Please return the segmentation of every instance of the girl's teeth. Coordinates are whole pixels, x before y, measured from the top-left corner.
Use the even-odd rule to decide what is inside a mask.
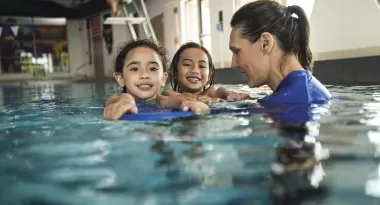
[[[189,81],[194,82],[198,82],[200,80],[197,78],[188,78]]]
[[[140,88],[148,88],[152,86],[149,85],[139,85]]]

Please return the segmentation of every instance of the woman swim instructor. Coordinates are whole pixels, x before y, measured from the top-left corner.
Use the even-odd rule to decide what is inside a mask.
[[[258,101],[263,105],[281,105],[289,103],[324,103],[330,101],[331,95],[327,89],[311,74],[312,66],[312,54],[309,47],[310,27],[307,17],[303,9],[296,5],[286,7],[274,1],[268,0],[258,0],[247,4],[242,7],[234,14],[230,23],[232,30],[230,36],[230,49],[233,53],[232,62],[232,67],[239,69],[247,75],[247,84],[251,87],[258,87],[264,85],[268,85],[274,92],[269,96]]]
[[[233,16],[231,21],[230,48],[233,53],[232,62],[232,67],[237,68],[246,73],[247,79],[247,84],[251,87],[258,87],[264,85],[268,85],[274,92],[270,95],[258,101],[262,106],[275,106],[289,104],[317,104],[326,103],[331,99],[331,95],[327,89],[312,75],[312,54],[309,47],[310,28],[308,20],[304,11],[298,6],[292,6],[286,7],[274,1],[268,0],[258,0],[247,4],[240,8]],[[118,12],[113,0],[107,0],[116,16]],[[123,98],[117,98],[115,104],[122,104]],[[107,106],[106,109],[111,108]]]

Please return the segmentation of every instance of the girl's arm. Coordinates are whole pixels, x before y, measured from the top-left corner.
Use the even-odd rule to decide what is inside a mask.
[[[202,102],[206,104],[221,102],[225,101],[224,100],[220,98],[212,97],[210,97],[205,94],[201,94],[183,93],[178,93],[174,91],[170,90],[168,90],[163,92],[162,91],[162,95],[167,96],[176,96],[180,95],[188,99],[189,100],[197,100]]]
[[[227,88],[222,87],[216,88],[217,87],[212,87],[208,89],[205,94],[210,97],[215,98],[219,98],[227,100],[237,101],[249,99],[251,97],[247,94],[243,93],[238,93],[227,89]]]
[[[215,97],[219,98],[226,99],[231,92],[227,89],[223,87],[220,87],[218,88],[214,86],[211,87],[207,90],[205,94],[207,94],[207,96],[211,97]]]
[[[120,95],[116,94],[117,95],[113,95],[106,100],[105,106],[109,105],[110,104],[114,103],[118,100]]]
[[[166,96],[160,95],[157,96],[157,103],[164,106],[179,109],[183,111],[187,111],[190,110],[197,114],[209,113],[209,108],[205,103],[198,101],[194,99],[190,99],[187,97],[178,93],[177,95]]]

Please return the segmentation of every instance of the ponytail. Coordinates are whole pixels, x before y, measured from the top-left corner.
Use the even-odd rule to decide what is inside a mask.
[[[297,21],[298,26],[294,27],[298,30],[293,31],[299,35],[294,35],[298,37],[295,42],[298,46],[297,45],[294,52],[296,53],[296,54],[300,63],[305,70],[312,70],[312,66],[313,60],[312,53],[309,46],[310,32],[310,25],[308,19],[304,10],[300,7],[296,5],[292,5],[287,8],[288,11],[292,14],[296,14],[298,18],[298,19],[291,17],[292,19]]]

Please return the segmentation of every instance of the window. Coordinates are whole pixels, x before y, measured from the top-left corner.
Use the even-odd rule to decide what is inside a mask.
[[[234,11],[236,11],[241,7],[248,3],[255,1],[256,0],[235,0],[234,7],[235,5]]]
[[[199,44],[199,25],[198,12],[198,8],[197,1],[193,0],[185,0],[184,3],[183,13],[184,21],[182,25],[182,43],[184,43],[190,41],[198,42]]]
[[[182,43],[185,43],[189,41],[193,41],[198,43],[202,43],[202,44],[211,54],[211,16],[210,11],[209,0],[201,0],[199,5],[199,1],[195,0],[184,0],[181,8],[182,10],[181,14],[182,32]],[[200,17],[199,14],[199,9],[201,13]],[[200,29],[201,26],[201,31]]]
[[[201,8],[201,15],[202,19],[201,23],[202,28],[202,32],[200,35],[202,45],[211,53],[212,53],[211,47],[211,16],[210,11],[209,0],[202,0],[201,3],[200,10]]]

